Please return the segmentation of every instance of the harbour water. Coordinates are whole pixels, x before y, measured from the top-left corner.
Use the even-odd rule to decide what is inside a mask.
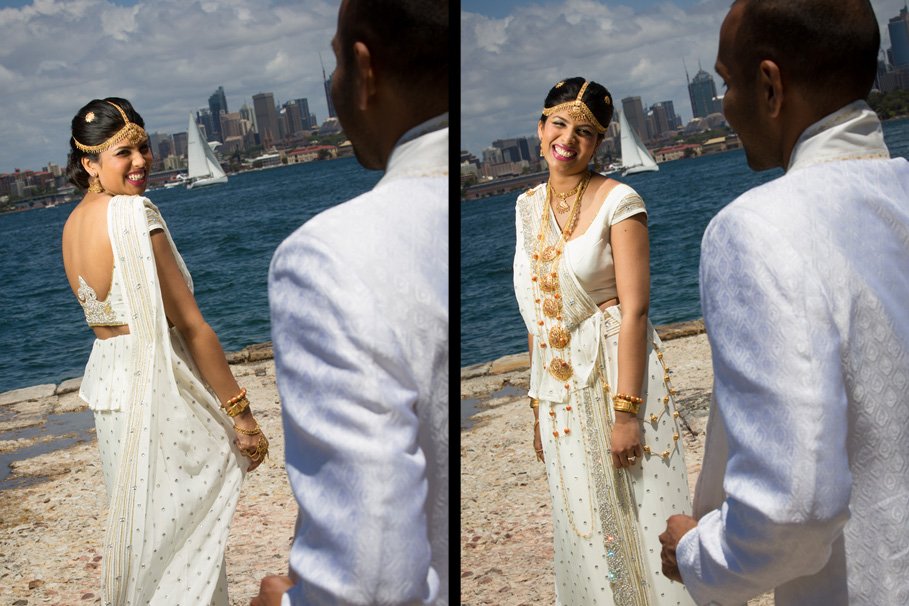
[[[701,317],[698,287],[698,268],[701,237],[709,221],[720,209],[746,190],[782,175],[781,169],[756,173],[747,168],[744,151],[737,151],[663,163],[659,172],[616,177],[638,191],[647,205],[651,256],[651,319],[655,325],[691,320]],[[519,191],[462,204],[460,208],[461,224],[461,367],[526,350],[527,334],[513,294],[512,268],[515,246],[514,204]],[[884,123],[884,134],[892,156],[909,157],[909,118]]]
[[[212,325],[226,350],[237,350],[250,344],[270,340],[267,294],[267,271],[273,252],[283,239],[315,214],[372,188],[383,173],[363,169],[352,157],[231,175],[228,184],[192,190],[177,188],[150,192],[146,195],[158,206],[194,279],[196,299],[205,318]],[[94,337],[65,278],[60,247],[63,224],[74,206],[70,204],[53,208],[0,215],[0,306],[3,316],[0,332],[0,392],[32,385],[56,382],[82,374]]]

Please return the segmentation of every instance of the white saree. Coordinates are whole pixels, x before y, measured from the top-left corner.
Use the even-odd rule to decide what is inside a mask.
[[[570,333],[570,340],[558,355],[569,358],[574,373],[568,381],[558,380],[546,369],[554,356],[553,347],[540,347],[556,321],[540,312],[539,298],[545,297],[532,277],[546,189],[544,184],[518,197],[516,219],[517,241],[514,268],[515,293],[528,331],[534,338],[529,396],[538,398],[540,428],[552,504],[557,605],[575,606],[612,605],[655,606],[687,606],[693,603],[683,585],[671,581],[661,574],[659,535],[670,515],[690,512],[689,492],[678,418],[670,394],[670,383],[657,334],[648,321],[648,349],[642,392],[642,440],[646,451],[642,462],[627,470],[614,469],[609,452],[613,419],[611,396],[617,381],[618,335],[621,324],[621,307],[613,306],[601,311],[580,283],[567,254],[557,268],[562,306],[559,320]],[[615,222],[644,211],[643,202],[633,191],[628,195],[609,195],[602,210]],[[549,232],[542,234],[545,244],[555,244],[559,238],[558,226],[551,220]]]
[[[169,327],[163,306],[149,230],[162,227],[191,289],[192,281],[154,204],[141,196],[115,196],[108,205],[108,228],[117,272],[129,313],[129,334],[96,342],[87,367],[81,395],[94,411],[109,500],[102,564],[102,601],[110,606],[141,605],[228,605],[223,559],[230,521],[235,510],[246,462],[233,444],[233,427],[199,373],[179,333]]]

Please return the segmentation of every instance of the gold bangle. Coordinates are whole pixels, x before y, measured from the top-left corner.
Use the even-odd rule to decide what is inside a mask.
[[[247,392],[246,388],[241,388],[240,392],[235,396],[227,400],[222,406],[227,407],[238,402],[247,396]]]
[[[619,398],[630,402],[636,404],[642,404],[644,400],[641,397],[629,395],[621,393],[617,393],[614,398]]]
[[[256,422],[256,427],[252,430],[245,429],[240,427],[236,425],[233,426],[236,432],[245,435],[256,435],[262,433],[261,427]]]
[[[531,397],[530,400],[530,408],[533,409],[537,409],[539,405],[539,403],[538,399]]]
[[[232,417],[238,416],[248,409],[250,404],[249,400],[245,396],[241,399],[231,404],[226,405],[223,407],[227,416]]]
[[[631,405],[625,404],[615,404],[613,409],[617,412],[623,412],[630,413],[636,416],[639,411]]]

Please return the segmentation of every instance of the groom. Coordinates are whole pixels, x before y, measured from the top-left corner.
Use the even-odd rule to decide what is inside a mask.
[[[909,604],[909,247],[909,163],[903,158],[890,159],[878,118],[864,101],[875,77],[880,36],[869,0],[736,0],[722,25],[716,69],[728,86],[723,102],[726,118],[739,135],[753,170],[783,167],[786,175],[741,195],[714,218],[703,236],[700,271],[702,307],[712,350],[715,381],[704,463],[696,492],[693,518],[672,515],[662,536],[664,575],[684,582],[697,603],[739,604],[774,588],[776,606],[865,604],[879,606]]]
[[[300,509],[289,559],[290,575],[265,577],[253,606],[416,604],[445,606],[449,603],[448,290],[448,1],[440,0],[342,0],[333,45],[337,61],[331,90],[338,117],[361,165],[385,172],[373,190],[317,215],[286,239],[274,254],[269,272],[269,296],[278,388],[282,400],[287,474]]]

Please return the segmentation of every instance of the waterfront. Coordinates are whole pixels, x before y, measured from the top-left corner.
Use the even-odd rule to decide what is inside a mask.
[[[372,188],[383,173],[362,169],[353,157],[233,175],[226,185],[190,190],[179,188],[151,192],[148,197],[160,208],[176,243],[193,276],[197,301],[207,321],[213,326],[226,350],[236,350],[252,343],[270,340],[267,297],[267,271],[274,249],[290,233],[314,214]],[[4,313],[4,326],[0,333],[0,392],[41,383],[53,383],[82,374],[94,337],[65,278],[60,251],[62,226],[74,206],[70,204],[52,208],[0,215],[0,276],[5,284],[0,299]]]
[[[660,164],[660,172],[638,174],[619,179],[637,190],[647,204],[651,252],[651,319],[655,325],[696,319],[701,316],[698,288],[698,268],[701,236],[711,218],[724,206],[747,189],[781,175],[781,169],[754,174],[747,166],[743,150]],[[513,294],[512,270],[515,242],[514,206],[519,191],[461,204],[461,366],[483,362],[526,350],[527,334]],[[909,118],[884,123],[884,134],[893,156],[909,157]]]

